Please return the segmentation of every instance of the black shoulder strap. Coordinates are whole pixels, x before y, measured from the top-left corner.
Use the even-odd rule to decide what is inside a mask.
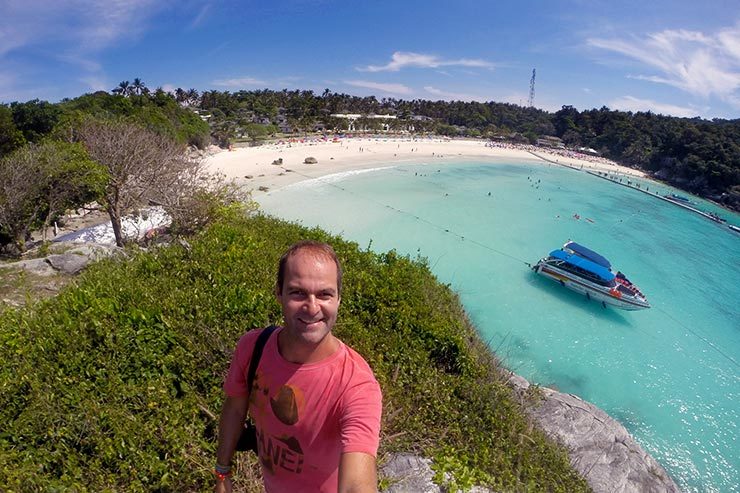
[[[272,325],[263,330],[258,337],[254,347],[247,375],[247,390],[251,393],[252,386],[255,374],[265,345],[272,332],[279,327]]]

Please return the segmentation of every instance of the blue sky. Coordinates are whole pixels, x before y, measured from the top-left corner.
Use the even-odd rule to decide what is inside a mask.
[[[533,67],[536,71],[534,105],[552,112],[567,104],[582,110],[605,106],[616,109],[708,118],[740,118],[740,7],[736,1],[656,0],[627,1],[577,0],[548,1],[464,0],[387,1],[279,0],[212,1],[200,0],[0,0],[0,103],[38,98],[54,102],[96,90],[110,90],[121,81],[141,77],[149,88],[210,90],[306,89],[409,99],[498,101],[526,105]]]

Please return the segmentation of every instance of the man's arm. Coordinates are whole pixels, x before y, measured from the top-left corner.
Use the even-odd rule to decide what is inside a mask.
[[[230,465],[237,444],[243,429],[248,407],[248,396],[236,397],[227,397],[222,408],[219,426],[217,457],[217,463],[225,466]],[[231,481],[228,479],[224,482],[229,484],[217,484],[217,491],[231,491]]]
[[[377,493],[377,483],[376,460],[372,455],[360,452],[350,452],[341,454],[338,477],[339,484],[338,493]]]

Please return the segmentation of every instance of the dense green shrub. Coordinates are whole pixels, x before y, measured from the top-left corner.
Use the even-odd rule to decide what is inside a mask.
[[[585,491],[586,485],[569,467],[565,452],[552,446],[525,419],[493,369],[494,361],[470,327],[454,292],[436,281],[423,260],[414,261],[391,252],[377,255],[328,234],[260,216],[220,222],[189,242],[148,253],[134,251],[128,261],[101,261],[81,276],[76,286],[66,289],[56,298],[21,311],[5,311],[0,317],[0,421],[0,483],[8,491],[209,491],[216,443],[214,414],[218,413],[223,396],[220,387],[234,346],[244,330],[279,321],[281,310],[271,294],[278,257],[290,243],[306,237],[332,242],[343,262],[346,274],[337,335],[368,358],[385,393],[381,460],[394,451],[417,452],[436,459],[438,472],[452,472],[452,483],[465,486],[482,480],[502,491]],[[240,477],[244,478],[244,461],[239,461]]]

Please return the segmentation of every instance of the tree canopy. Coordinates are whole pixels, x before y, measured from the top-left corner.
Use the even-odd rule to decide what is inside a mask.
[[[201,91],[178,88],[171,94],[159,89],[150,91],[140,78],[133,82],[123,81],[109,93],[102,91],[54,104],[37,100],[0,107],[0,156],[49,134],[61,135],[71,127],[70,122],[78,122],[90,115],[100,118],[121,117],[184,143],[204,148],[212,138],[224,147],[237,136],[254,140],[281,132],[309,132],[315,129],[346,131],[347,121],[330,116],[337,113],[392,115],[397,117],[389,122],[390,131],[407,131],[454,136],[492,138],[517,142],[534,142],[544,136],[558,136],[570,149],[590,148],[621,164],[649,172],[656,178],[698,195],[712,199],[740,211],[740,120],[709,120],[671,117],[650,113],[613,111],[606,107],[581,111],[568,105],[554,113],[507,103],[415,100],[353,96],[325,89],[320,95],[309,90]],[[378,130],[378,120],[366,119],[367,129]]]

